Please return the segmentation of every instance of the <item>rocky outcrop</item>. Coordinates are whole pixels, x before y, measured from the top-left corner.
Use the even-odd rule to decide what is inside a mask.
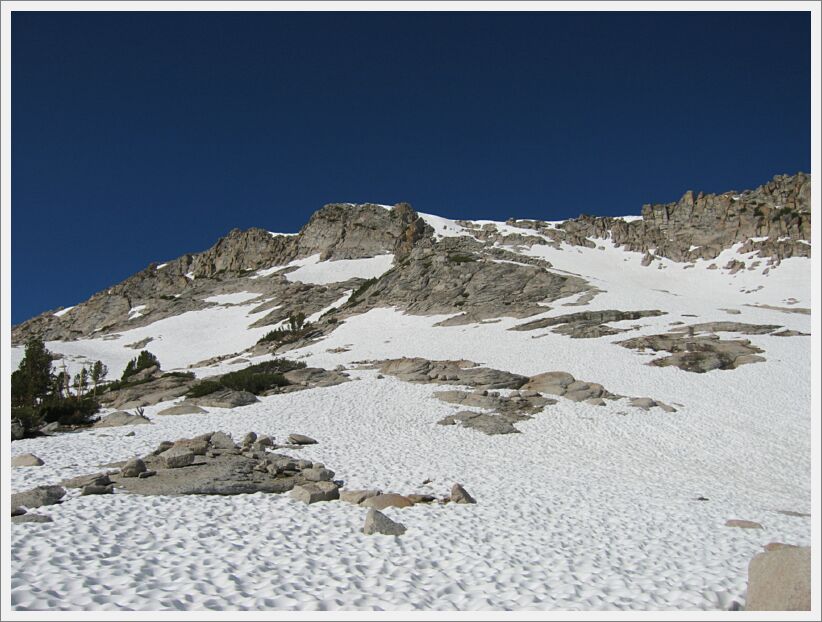
[[[431,361],[420,358],[404,358],[381,361],[374,366],[383,374],[391,375],[408,382],[466,385],[482,389],[489,389],[518,388],[527,382],[526,377],[499,370],[481,367],[470,361]]]
[[[301,493],[313,502],[319,497],[330,498],[339,485],[330,481],[333,472],[309,461],[267,451],[265,446],[255,445],[257,440],[245,445],[237,445],[226,433],[214,432],[193,438],[161,443],[155,451],[141,458],[146,471],[141,471],[134,477],[133,460],[123,466],[124,471],[109,475],[115,486],[136,494],[153,495],[198,494],[230,495],[260,492],[285,493],[300,485],[308,491]]]
[[[769,182],[751,191],[710,194],[687,192],[675,203],[643,205],[641,220],[626,221],[622,219],[584,215],[553,227],[540,221],[507,221],[511,225],[535,229],[555,240],[577,245],[592,246],[591,238],[610,238],[614,244],[632,251],[646,253],[643,265],[649,265],[655,257],[665,257],[678,262],[692,262],[698,259],[714,259],[723,250],[737,243],[744,243],[740,252],[758,251],[758,256],[772,258],[777,261],[792,256],[810,256],[811,211],[810,206],[811,179],[809,175],[799,173],[795,175],[777,175]]]
[[[415,242],[431,230],[408,204],[402,202],[391,209],[371,204],[356,205],[350,204],[328,204],[314,214],[300,232],[297,242],[299,256],[308,256],[319,253],[321,260],[334,259],[350,259],[370,257],[388,252],[394,253],[401,258],[409,253]]]
[[[692,336],[685,334],[660,334],[633,338],[623,341],[615,342],[623,347],[635,349],[642,353],[647,349],[657,352],[662,351],[670,353],[670,355],[652,360],[649,364],[662,367],[674,366],[688,372],[703,373],[715,370],[728,370],[735,369],[742,365],[765,361],[764,357],[758,356],[765,351],[753,345],[749,340],[722,340],[717,335],[699,336]]]
[[[522,331],[528,331],[555,326],[554,332],[574,338],[594,338],[623,332],[629,329],[619,329],[607,326],[606,323],[665,315],[663,311],[656,310],[630,311],[605,310],[601,311],[588,311],[549,317],[514,326],[509,330]]]

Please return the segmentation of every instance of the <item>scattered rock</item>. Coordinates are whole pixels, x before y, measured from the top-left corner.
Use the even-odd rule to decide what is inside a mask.
[[[452,487],[450,497],[451,502],[462,504],[475,504],[476,500],[467,492],[461,484],[455,483]]]
[[[45,465],[44,463],[40,458],[33,454],[29,453],[23,453],[12,458],[11,463],[11,467],[32,467]]]
[[[49,485],[45,486],[39,486],[24,492],[17,493],[13,493],[11,497],[11,507],[24,507],[30,509],[59,503],[66,493],[65,489],[60,486]]]
[[[427,504],[436,501],[436,497],[432,495],[426,494],[411,494],[406,497],[414,504]]]
[[[810,547],[798,547],[784,546],[756,555],[749,564],[746,611],[811,611],[811,554]]]
[[[394,536],[400,536],[406,532],[406,527],[402,524],[392,520],[378,510],[371,508],[368,512],[365,519],[365,523],[363,529],[363,533],[367,535],[380,534]]]
[[[310,445],[319,443],[315,439],[301,434],[290,434],[288,437],[288,442],[297,445]]]
[[[756,522],[747,520],[739,519],[730,519],[726,521],[725,526],[730,527],[742,528],[747,529],[763,529],[762,525]]]

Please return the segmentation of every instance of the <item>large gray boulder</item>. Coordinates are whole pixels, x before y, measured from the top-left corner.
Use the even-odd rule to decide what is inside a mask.
[[[182,446],[176,446],[163,452],[159,455],[166,469],[174,469],[188,466],[194,463],[195,459],[195,454],[189,448]]]
[[[12,494],[11,499],[11,505],[13,508],[18,507],[23,507],[31,509],[43,506],[58,504],[65,495],[67,493],[63,487],[54,485],[48,486],[39,486],[26,491]]]
[[[799,547],[783,546],[758,554],[749,562],[747,600],[745,609],[749,611],[811,611],[811,547]]]
[[[404,534],[407,528],[402,524],[392,520],[378,510],[371,508],[367,513],[363,529],[363,533],[367,535],[378,534],[397,536]]]
[[[40,458],[33,454],[29,453],[23,453],[12,458],[11,463],[11,467],[32,467],[41,466],[45,463]]]
[[[194,404],[184,402],[184,403],[163,409],[156,414],[159,416],[171,416],[193,414],[202,414],[207,412],[206,410]]]
[[[208,407],[227,408],[234,408],[252,404],[259,401],[255,395],[246,391],[238,391],[230,389],[222,389],[207,395],[193,399],[186,400],[195,405]]]
[[[94,428],[101,428],[122,426],[129,425],[139,425],[150,424],[151,420],[143,415],[139,414],[133,414],[123,411],[117,411],[102,418],[93,425]]]

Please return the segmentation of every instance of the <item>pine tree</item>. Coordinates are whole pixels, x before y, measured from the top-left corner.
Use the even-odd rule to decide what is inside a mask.
[[[12,375],[12,403],[17,406],[35,406],[41,403],[53,388],[53,377],[51,369],[52,361],[51,353],[45,348],[44,341],[35,337],[31,337],[26,344],[24,357],[18,368]]]
[[[99,360],[94,363],[91,372],[91,379],[93,383],[93,392],[96,396],[97,387],[100,382],[105,379],[108,372],[108,369],[106,365],[102,363],[103,362]]]

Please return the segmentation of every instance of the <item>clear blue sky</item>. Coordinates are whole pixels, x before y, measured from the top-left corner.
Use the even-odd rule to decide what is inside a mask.
[[[76,303],[154,262],[205,249],[234,227],[296,232],[316,209],[329,202],[410,202],[416,209],[450,217],[558,219],[589,212],[604,215],[638,214],[643,203],[674,201],[687,189],[715,192],[753,187],[780,173],[810,172],[810,17],[802,13],[14,13],[12,22],[12,319],[15,324],[45,310]]]

